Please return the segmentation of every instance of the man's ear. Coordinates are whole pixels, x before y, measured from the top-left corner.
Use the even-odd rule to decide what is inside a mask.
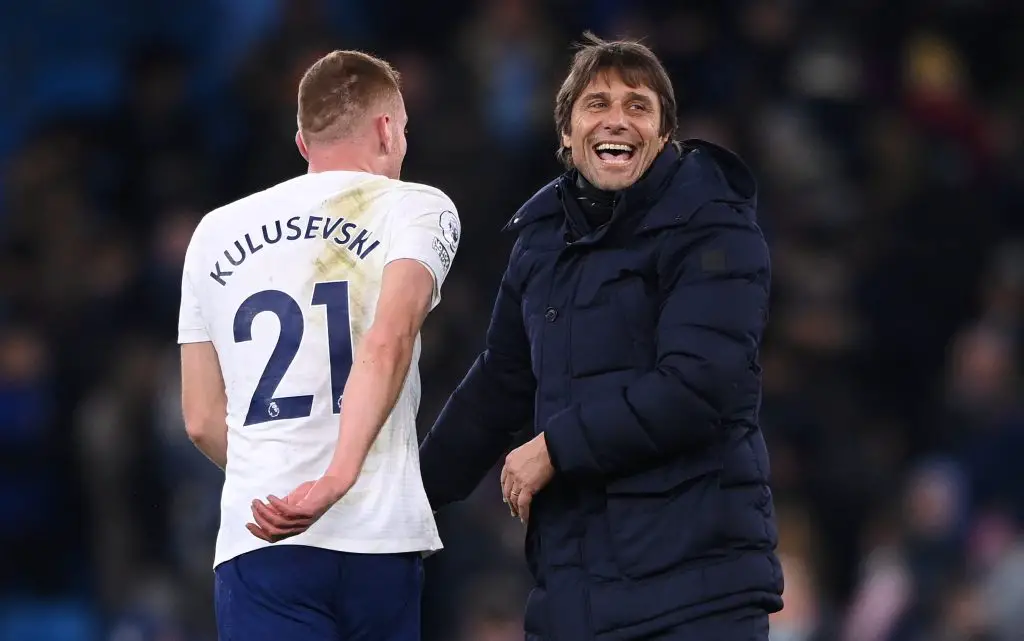
[[[571,148],[571,142],[570,133],[563,131],[561,136],[562,146],[566,148]]]
[[[391,117],[387,114],[382,114],[374,119],[374,127],[380,141],[382,155],[386,155],[390,154],[393,146],[393,142],[390,127]]]
[[[300,154],[305,161],[309,162],[308,154],[308,150],[302,137],[301,131],[297,131],[295,137],[295,142]]]

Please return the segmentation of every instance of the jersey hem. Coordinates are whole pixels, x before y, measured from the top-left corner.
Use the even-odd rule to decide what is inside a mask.
[[[297,545],[355,554],[396,554],[414,552],[422,553],[426,557],[443,549],[443,544],[439,541],[428,542],[421,539],[409,539],[378,541],[337,539],[329,537],[312,537],[304,535],[294,538],[288,539],[272,544],[264,544],[234,546],[224,553],[215,555],[213,569],[243,554],[275,545]]]

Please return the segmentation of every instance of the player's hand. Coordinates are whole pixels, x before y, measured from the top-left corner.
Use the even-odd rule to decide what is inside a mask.
[[[254,500],[252,504],[252,512],[255,523],[249,523],[245,526],[254,536],[268,542],[273,543],[302,533],[315,523],[326,511],[345,495],[354,483],[332,476],[325,476],[316,481],[308,481],[300,485],[283,499],[273,496],[268,496],[266,502]]]
[[[503,500],[508,505],[513,516],[517,516],[524,524],[528,522],[530,507],[533,497],[549,483],[554,474],[554,470],[546,444],[545,436],[543,433],[508,454],[501,475]]]

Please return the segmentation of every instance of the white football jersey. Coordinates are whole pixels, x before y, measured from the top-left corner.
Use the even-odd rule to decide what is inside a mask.
[[[373,322],[384,266],[395,259],[416,259],[434,274],[433,309],[459,244],[460,222],[452,200],[435,188],[359,172],[334,171],[303,175],[208,213],[196,228],[184,261],[178,343],[212,341],[219,358],[227,393],[228,456],[221,502],[221,519],[214,565],[268,544],[251,535],[244,525],[252,520],[251,501],[273,494],[282,497],[302,482],[319,478],[329,466],[339,433],[339,405],[357,343]],[[421,394],[419,368],[420,341],[417,336],[411,367],[396,405],[369,452],[360,477],[349,493],[304,533],[282,542],[357,553],[431,552],[442,547],[421,479],[415,421]]]

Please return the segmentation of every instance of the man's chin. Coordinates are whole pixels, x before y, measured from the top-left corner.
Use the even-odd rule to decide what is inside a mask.
[[[636,182],[636,177],[631,173],[627,175],[621,174],[613,174],[609,175],[603,172],[595,177],[597,179],[590,181],[594,186],[603,191],[618,191],[626,189],[631,186]]]

